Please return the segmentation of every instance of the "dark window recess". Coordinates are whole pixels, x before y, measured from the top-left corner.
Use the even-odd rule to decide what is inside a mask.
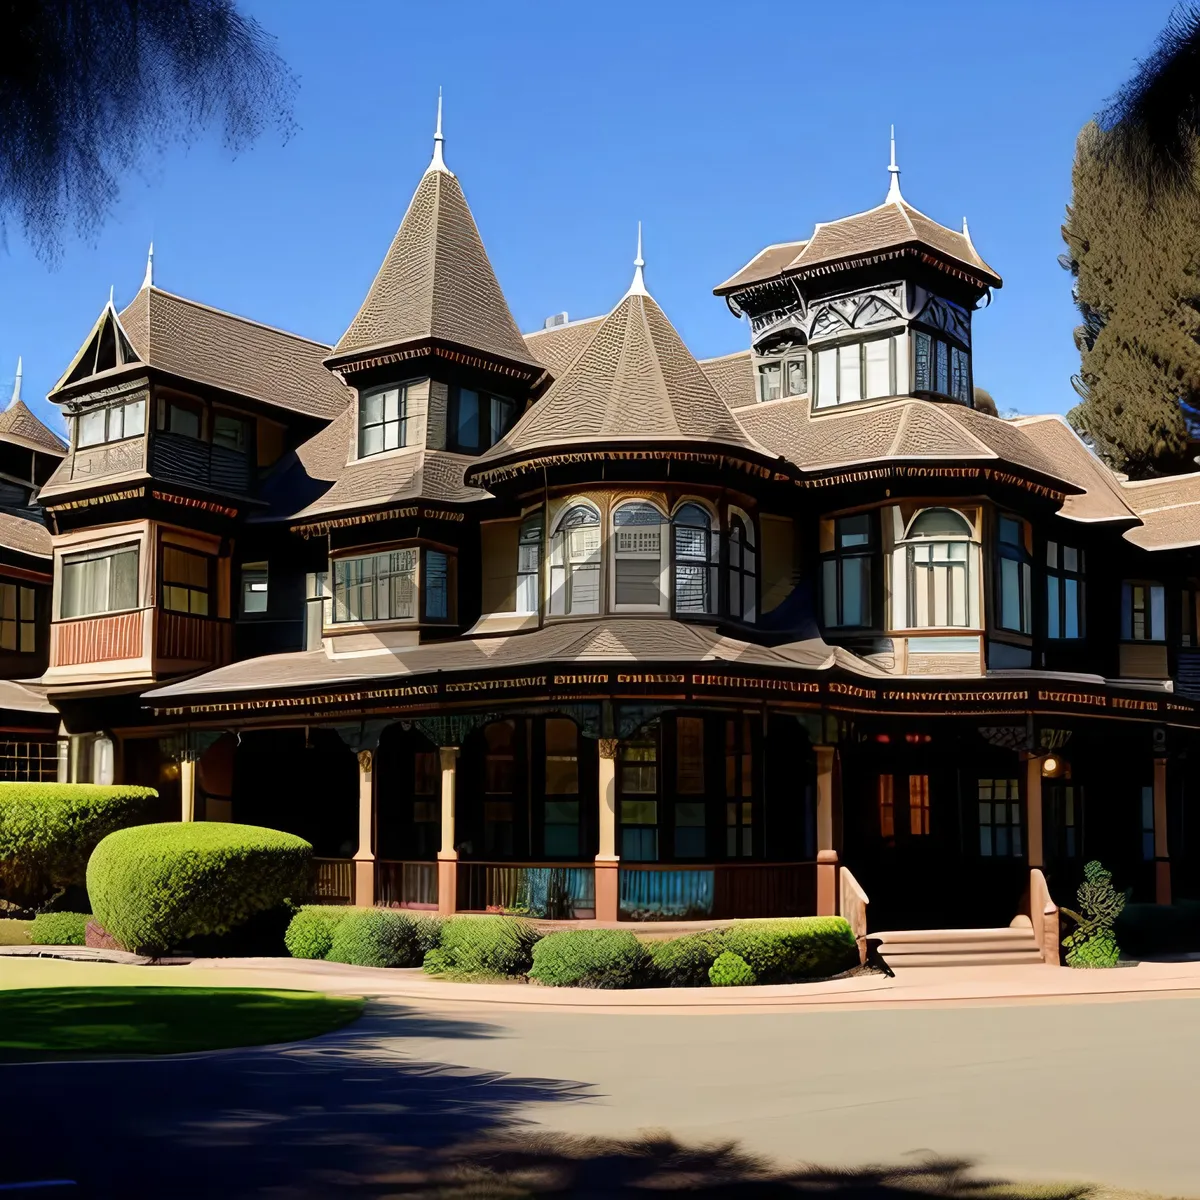
[[[10,583],[2,583],[0,587],[0,650],[30,654],[36,650],[36,606],[34,589]]]
[[[822,589],[825,626],[829,628],[870,628],[873,623],[873,578],[878,544],[875,513],[863,513],[833,519],[833,550],[824,557],[822,565]]]
[[[479,453],[495,444],[513,425],[518,415],[516,401],[464,387],[456,387],[451,391],[447,437],[447,449],[467,453]]]
[[[427,549],[424,553],[424,575],[422,589],[426,620],[445,620],[449,618],[449,558],[444,552]]]
[[[969,352],[941,338],[921,330],[913,330],[913,394],[934,393],[950,397],[966,404],[972,404],[970,361]]]
[[[241,568],[241,590],[242,598],[241,609],[242,613],[248,615],[265,614],[268,610],[269,593],[268,588],[268,562],[244,563]]]
[[[1031,560],[1027,548],[1028,530],[1024,521],[1014,517],[1001,515],[998,522],[996,555],[997,621],[1000,628],[1024,634],[1031,634]]]
[[[1085,563],[1083,550],[1047,541],[1047,636],[1052,639],[1079,639],[1085,637]]]

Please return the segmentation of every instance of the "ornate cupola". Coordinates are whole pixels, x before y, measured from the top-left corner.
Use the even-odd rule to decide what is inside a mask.
[[[878,207],[834,221],[818,223],[809,239],[769,246],[715,290],[735,315],[749,317],[760,401],[808,395],[815,410],[905,394],[972,405],[971,314],[1003,281],[976,251],[964,218],[961,232],[945,227],[910,205],[901,192],[893,129],[887,196]]]

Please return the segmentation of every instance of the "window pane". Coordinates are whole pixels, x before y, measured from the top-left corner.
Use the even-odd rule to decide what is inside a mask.
[[[866,546],[870,544],[871,522],[870,514],[863,513],[853,516],[838,518],[836,524],[836,542],[839,549],[860,546]]]
[[[96,409],[81,415],[78,419],[78,429],[77,444],[81,447],[102,443],[105,439],[106,413],[104,409]]]
[[[779,398],[781,394],[781,384],[782,368],[779,363],[764,364],[759,367],[760,399],[764,401],[773,400]]]
[[[20,592],[20,619],[23,621],[32,621],[35,617],[35,593],[33,589],[21,587]]]
[[[862,398],[860,378],[860,348],[857,344],[839,347],[839,384],[838,403],[845,403]]]
[[[193,409],[170,403],[168,410],[168,428],[170,432],[197,439],[200,437],[200,414]]]
[[[124,422],[124,437],[142,436],[145,431],[145,401],[140,400],[125,405]]]
[[[267,564],[262,562],[244,564],[241,570],[242,588],[242,612],[249,614],[266,612],[268,605],[268,587]]]
[[[660,565],[656,559],[633,559],[625,560],[618,558],[616,562],[616,581],[615,596],[617,605],[631,605],[661,607],[664,601],[660,584]]]
[[[677,823],[674,834],[674,853],[677,858],[688,858],[699,859],[706,857],[706,830],[702,825],[692,826],[684,826]]]
[[[1020,564],[1013,559],[1004,558],[1000,559],[1001,584],[1001,624],[1005,629],[1020,630],[1022,626],[1021,613],[1020,578]]]
[[[927,333],[916,331],[913,335],[914,357],[914,374],[913,391],[933,391],[932,384],[931,355],[931,338]]]
[[[1046,565],[1052,568],[1057,567],[1058,563],[1057,558],[1058,545],[1052,541],[1047,541]]]
[[[935,390],[944,395],[950,395],[949,364],[949,345],[938,339],[935,343],[936,355],[936,381]]]
[[[456,438],[458,446],[466,448],[479,448],[479,395],[476,391],[464,388],[459,390],[458,401]]]
[[[865,392],[867,398],[874,398],[892,395],[891,372],[891,355],[892,339],[886,338],[864,342],[864,350],[866,371]]]
[[[1063,565],[1066,570],[1071,571],[1078,571],[1081,569],[1079,561],[1081,556],[1076,548],[1064,546],[1062,551],[1063,555]]]
[[[1165,595],[1163,585],[1153,585],[1150,589],[1150,599],[1151,617],[1149,637],[1153,640],[1163,640],[1165,636]]]
[[[1078,580],[1069,578],[1063,581],[1065,596],[1065,626],[1062,636],[1069,638],[1078,638],[1082,636],[1081,601],[1082,586]]]
[[[652,862],[657,860],[657,828],[624,828],[622,832],[622,857],[629,861],[641,861]]]
[[[676,721],[677,752],[676,759],[676,791],[681,794],[703,794],[705,790],[704,751],[704,723],[701,717],[679,717]],[[677,805],[677,815],[680,807],[686,807]]]
[[[652,825],[657,823],[657,801],[651,800],[621,800],[621,820],[623,824],[647,824]]]
[[[138,601],[138,551],[135,547],[118,551],[111,559],[111,578],[110,611],[136,608]]]
[[[492,397],[490,403],[491,415],[490,432],[490,442],[494,444],[500,438],[509,430],[514,422],[515,406],[512,401],[497,397]]]
[[[383,433],[383,426],[376,425],[363,430],[360,453],[365,457],[382,452],[384,448]]]
[[[817,352],[817,405],[822,406],[831,406],[838,404],[837,385],[837,349],[830,348]]]
[[[846,557],[842,562],[842,612],[840,624],[847,626],[863,626],[870,623],[869,612],[870,580],[870,559],[866,555]]]
[[[559,858],[571,858],[579,855],[579,830],[577,824],[550,823],[548,819],[544,829],[544,852],[548,857]]]
[[[808,390],[807,369],[807,360],[804,356],[787,361],[786,369],[787,396],[798,396],[806,394]]]
[[[448,556],[443,552],[430,550],[425,552],[424,599],[426,615],[429,619],[448,619]]]
[[[244,453],[246,448],[246,423],[237,418],[222,414],[214,415],[213,432],[213,444],[235,452]]]
[[[825,623],[830,626],[835,626],[839,624],[840,618],[837,583],[840,563],[837,559],[829,558],[823,564],[823,600]]]
[[[372,395],[366,395],[362,397],[360,412],[360,418],[363,425],[377,424],[383,421],[384,401],[383,393],[376,393]]]
[[[1056,575],[1047,574],[1047,634],[1051,639],[1062,637],[1060,615],[1059,579]],[[1068,622],[1070,617],[1068,611]]]

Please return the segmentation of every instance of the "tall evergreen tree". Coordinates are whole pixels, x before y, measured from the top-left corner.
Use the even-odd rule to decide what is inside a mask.
[[[1110,465],[1136,478],[1196,468],[1193,458],[1200,422],[1200,104],[1200,12],[1184,8],[1175,13],[1152,55],[1099,119],[1085,127],[1077,141],[1072,201],[1062,233],[1070,251],[1062,260],[1075,276],[1075,296],[1084,322],[1075,330],[1082,368],[1073,382],[1082,399],[1068,419]]]

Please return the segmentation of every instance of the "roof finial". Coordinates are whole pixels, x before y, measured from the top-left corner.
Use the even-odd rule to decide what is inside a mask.
[[[885,203],[899,202],[903,200],[899,184],[900,170],[896,161],[896,148],[894,124],[891,126],[890,141],[889,186]]]
[[[21,401],[21,392],[23,373],[23,359],[19,355],[12,394],[9,405],[11,407]]]
[[[148,255],[146,269],[144,279],[142,285],[143,289],[149,288],[153,286],[153,259],[154,255],[153,240],[149,245]]]
[[[642,249],[642,226],[639,220],[638,225],[637,252],[634,262],[635,270],[632,282],[626,295],[648,295],[644,280],[643,269],[645,264]]]
[[[962,223],[962,234],[965,240],[971,245],[971,237],[966,216],[964,215]]]
[[[439,86],[436,127],[435,127],[433,156],[428,170],[448,171],[443,158],[443,147],[444,139],[442,131],[442,90]]]

